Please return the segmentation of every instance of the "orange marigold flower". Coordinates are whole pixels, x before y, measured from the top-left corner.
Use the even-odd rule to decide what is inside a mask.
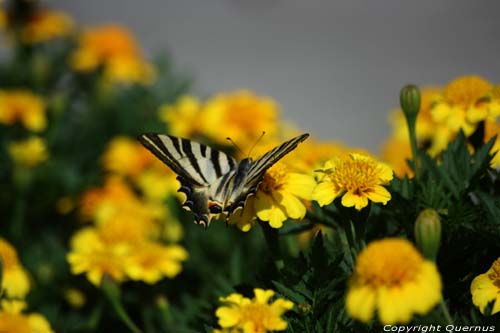
[[[154,78],[154,69],[143,57],[140,50],[133,37],[128,30],[118,25],[105,25],[87,29],[83,32],[79,39],[79,46],[72,56],[71,63],[75,70],[83,72],[87,72],[95,70],[100,66],[104,66],[104,73],[106,78],[113,82],[132,83],[151,83]]]

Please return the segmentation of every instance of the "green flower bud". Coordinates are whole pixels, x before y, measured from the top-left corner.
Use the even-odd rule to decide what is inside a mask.
[[[297,307],[298,311],[301,315],[305,316],[311,313],[312,309],[312,306],[310,304],[304,303],[299,303]]]
[[[439,216],[437,212],[433,209],[424,209],[419,215],[416,220],[415,225],[415,236],[416,242],[418,247],[425,257],[434,261],[436,259],[438,251],[440,245],[441,233],[441,224]]]
[[[420,107],[421,98],[420,96],[420,92],[417,86],[413,85],[407,85],[402,88],[400,95],[400,104],[403,111],[406,117],[410,117],[415,118],[419,111]]]

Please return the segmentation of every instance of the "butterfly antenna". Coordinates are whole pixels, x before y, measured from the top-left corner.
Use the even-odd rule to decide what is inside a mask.
[[[261,140],[265,134],[265,131],[263,131],[259,138],[256,141],[251,148],[248,154],[248,157],[250,157],[253,150]]]
[[[229,137],[227,137],[226,140],[227,140],[243,155],[244,153],[243,152],[233,140]]]

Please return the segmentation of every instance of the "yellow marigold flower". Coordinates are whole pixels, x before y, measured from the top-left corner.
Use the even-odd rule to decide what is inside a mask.
[[[125,262],[129,249],[125,246],[112,246],[105,244],[95,229],[96,228],[85,228],[76,233],[71,240],[71,249],[67,256],[70,266],[72,274],[79,275],[77,274],[85,273],[88,280],[94,285],[99,286],[101,282],[102,277],[106,274],[116,281],[120,282],[125,280]]]
[[[202,106],[200,102],[195,96],[181,96],[173,105],[168,104],[160,107],[159,113],[160,119],[167,124],[169,133],[174,136],[186,138],[192,138],[201,134],[201,114]]]
[[[145,242],[135,248],[135,250],[131,254],[127,261],[126,268],[127,275],[133,280],[141,280],[147,283],[152,284],[156,283],[164,277],[172,278],[179,274],[182,269],[181,262],[187,259],[188,255],[187,251],[183,248],[181,246],[175,245],[166,246],[158,243],[150,242]]]
[[[495,301],[491,314],[494,314],[500,312],[500,258],[498,258],[492,265],[488,271],[475,277],[471,284],[470,290],[472,295],[472,300],[475,306],[477,306],[482,313],[484,313],[484,311],[489,302]]]
[[[21,40],[23,43],[32,44],[44,42],[55,39],[68,36],[73,30],[74,24],[72,18],[62,11],[48,10],[41,10],[34,13],[26,22],[21,31]]]
[[[131,83],[135,83],[152,84],[157,75],[154,68],[151,64],[146,62],[141,58],[134,56],[120,56],[111,58],[108,61],[103,76],[112,82]]]
[[[28,314],[23,314],[22,311],[26,308],[26,304],[22,301],[12,300],[10,301],[4,300],[1,302],[0,313],[0,332],[5,333],[54,333],[48,321],[41,315],[36,313]]]
[[[237,91],[230,93],[217,95],[206,102],[203,108],[203,119],[199,121],[203,127],[203,134],[216,142],[220,144],[227,144],[227,136],[243,147],[251,147],[265,130],[267,136],[271,137],[277,133],[278,127],[278,106],[271,98],[257,96],[253,93],[249,91]],[[223,131],[219,130],[224,127]]]
[[[45,103],[41,98],[28,91],[22,90],[0,90],[0,124],[11,125],[17,122],[21,122],[27,129],[37,132],[44,130],[46,126]]]
[[[449,83],[443,90],[442,94],[435,100],[431,110],[434,120],[439,123],[444,125],[454,133],[462,129],[466,135],[470,135],[475,130],[477,121],[485,119],[488,115],[488,110],[489,104],[485,99],[493,88],[492,84],[478,76],[465,76],[456,79]]]
[[[3,278],[0,282],[0,295],[2,290],[3,290],[8,297],[14,297],[23,298],[29,292],[30,284],[28,274],[19,261],[16,251],[12,245],[0,237],[0,258],[2,262]]]
[[[219,298],[224,305],[220,307],[215,311],[218,318],[218,323],[224,331],[221,332],[256,333],[262,333],[286,330],[287,326],[287,322],[281,318],[284,313],[292,309],[294,305],[291,301],[279,298],[270,303],[269,302],[274,295],[274,291],[256,288],[254,291],[255,298],[251,299],[247,298],[239,294],[234,293],[226,297]]]
[[[147,239],[137,228],[133,228],[131,223],[116,222],[113,227],[108,222],[100,228],[87,228],[83,229],[73,236],[71,243],[71,250],[67,258],[73,274],[86,273],[87,279],[95,285],[100,285],[102,277],[106,274],[119,283],[127,279],[141,280],[151,284],[155,283],[164,277],[173,278],[181,271],[181,262],[187,259],[187,253],[182,247],[175,245],[164,245]]]
[[[14,142],[9,144],[8,149],[10,155],[14,161],[16,165],[29,168],[34,167],[48,159],[48,154],[46,145],[44,140],[38,137],[32,137],[25,140],[21,141]]]
[[[355,209],[360,210],[368,205],[368,201],[385,204],[391,199],[391,195],[382,185],[388,184],[393,177],[393,171],[387,166],[370,157],[358,154],[351,154],[346,158],[342,159],[336,158],[326,162],[323,168],[318,170],[326,175],[313,191],[312,198],[322,206],[329,204],[336,198],[342,196],[341,204],[346,207],[355,207]]]
[[[129,83],[133,82],[142,83],[150,83],[154,75],[154,71],[151,65],[145,61],[133,37],[126,28],[116,25],[105,25],[88,29],[82,33],[79,39],[79,46],[72,56],[71,61],[71,65],[76,71],[87,72],[95,70],[100,66],[104,66],[104,72],[106,77],[114,82],[118,82]]]
[[[381,323],[385,324],[408,323],[414,314],[424,315],[441,301],[441,281],[436,265],[432,262],[424,259],[414,246],[408,240],[393,238],[371,242],[360,254],[357,259],[354,273],[350,280],[346,297],[346,308],[350,316],[364,322],[369,322],[377,311]]]
[[[128,137],[118,136],[111,140],[108,144],[107,148],[102,157],[102,162],[105,170],[119,174],[133,177],[137,176],[147,167],[154,163],[154,158],[151,153],[146,150],[138,141]]]
[[[250,230],[256,217],[263,221],[267,221],[272,228],[281,228],[284,221],[289,218],[296,219],[302,219],[306,213],[306,206],[300,199],[310,200],[312,191],[315,185],[314,178],[310,175],[289,172],[284,163],[277,163],[267,171],[255,195],[248,198],[243,210],[238,210],[233,213],[228,222],[230,224],[236,224],[242,231],[246,231]]]

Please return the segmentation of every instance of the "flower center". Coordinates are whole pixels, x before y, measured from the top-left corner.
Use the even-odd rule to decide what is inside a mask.
[[[347,191],[360,194],[376,185],[380,183],[380,174],[381,170],[376,162],[371,160],[365,159],[360,160],[351,158],[344,159],[341,164],[333,170],[330,175],[332,182],[340,188],[346,189]]]
[[[259,186],[259,190],[269,194],[270,193],[278,190],[282,188],[286,181],[287,176],[287,172],[286,167],[282,164],[276,164],[266,172],[260,185]]]
[[[387,239],[371,243],[359,256],[356,265],[356,278],[363,284],[371,286],[376,288],[381,287],[395,287],[415,280],[420,270],[424,260],[415,248],[408,241],[401,239]]]
[[[253,325],[253,329],[252,333],[264,333],[267,331],[264,324],[268,315],[271,311],[269,305],[265,304],[256,304],[252,303],[244,306],[241,309],[241,323],[246,323],[251,322]]]
[[[493,264],[491,268],[491,272],[488,275],[489,279],[493,282],[494,285],[500,288],[500,258],[493,263]]]
[[[463,107],[468,107],[475,102],[480,98],[484,96],[490,91],[492,87],[490,83],[483,79],[477,76],[466,76],[453,81],[445,88],[443,94],[446,102],[453,105],[457,105]]]

